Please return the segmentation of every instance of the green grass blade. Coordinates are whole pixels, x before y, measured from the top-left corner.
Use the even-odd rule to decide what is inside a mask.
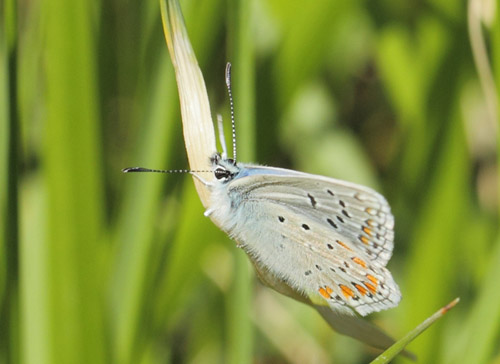
[[[255,148],[255,85],[254,74],[256,65],[254,59],[251,25],[253,18],[252,2],[247,0],[239,0],[231,3],[229,8],[230,12],[228,18],[231,31],[229,60],[232,64],[232,84],[236,124],[237,129],[236,138],[237,155],[239,160],[250,161],[256,157]],[[253,274],[246,254],[233,248],[234,266],[235,270],[229,294],[226,295],[228,311],[227,357],[229,362],[238,363],[251,363],[253,355],[253,325],[250,319],[253,304],[252,283]],[[232,149],[232,139],[226,136],[227,149]],[[228,127],[230,122],[226,118],[225,123]],[[229,102],[225,103],[229,107]]]
[[[102,310],[103,270],[100,258],[102,251],[104,216],[105,210],[100,145],[98,91],[97,87],[94,32],[95,10],[93,4],[84,0],[68,2],[61,0],[47,0],[42,9],[46,26],[45,72],[46,90],[46,122],[44,131],[43,150],[44,181],[47,191],[47,254],[39,259],[47,259],[46,265],[48,278],[48,310],[43,312],[44,306],[35,315],[46,315],[49,319],[49,331],[40,339],[49,350],[51,363],[106,363]],[[29,279],[35,277],[26,277],[25,284],[30,284]]]
[[[463,130],[459,123],[450,123],[447,130],[446,136],[440,144],[440,155],[435,157],[435,171],[415,221],[415,231],[412,238],[406,264],[407,278],[401,315],[405,317],[406,326],[414,327],[416,323],[416,317],[421,317],[438,305],[450,295],[455,295],[456,291],[451,287],[443,287],[443,283],[454,279],[457,275],[453,270],[454,260],[445,259],[454,248],[457,238],[457,227],[463,224],[464,215],[462,211],[466,208],[467,201],[463,197],[467,192],[467,180],[469,172],[467,164]],[[440,329],[426,334],[411,347],[422,360],[427,361],[436,355],[437,345]]]
[[[19,252],[18,191],[20,159],[19,126],[18,77],[18,60],[17,5],[16,1],[7,0],[1,4],[0,25],[0,150],[0,265],[1,269],[0,274],[0,362],[10,362],[15,363],[19,361],[19,286],[18,260]]]
[[[458,362],[469,363],[488,363],[493,353],[498,347],[498,333],[500,329],[500,291],[497,289],[492,289],[492,277],[500,277],[500,235],[496,241],[489,266],[485,273],[481,288],[478,296],[468,313],[468,317],[456,341],[456,348],[446,363],[454,363]]]
[[[126,175],[117,170],[121,178],[127,181],[124,200],[116,228],[116,244],[118,248],[114,256],[111,291],[111,304],[113,308],[113,316],[114,356],[118,363],[132,363],[138,354],[137,342],[144,313],[145,292],[150,288],[153,278],[149,276],[152,250],[156,233],[154,226],[154,222],[162,202],[162,188],[166,176],[160,175],[134,174]],[[171,68],[166,52],[164,50],[159,63],[155,84],[148,86],[150,91],[144,90],[142,122],[139,135],[140,153],[129,166],[138,165],[157,167],[164,166],[169,157],[170,146],[175,138],[176,113],[175,108],[177,101]],[[166,106],[164,100],[171,100]]]
[[[447,305],[439,310],[416,327],[401,339],[399,340],[370,363],[373,364],[382,364],[390,362],[393,359],[399,354],[402,353],[406,346],[424,331],[431,325],[439,319],[459,302],[459,298],[456,298]]]

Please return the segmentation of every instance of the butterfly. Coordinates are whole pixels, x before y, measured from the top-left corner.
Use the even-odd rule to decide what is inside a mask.
[[[233,158],[228,158],[224,139],[221,135],[222,153],[215,152],[210,158],[214,180],[207,181],[198,173],[189,171],[210,190],[210,200],[205,214],[222,230],[237,242],[237,246],[246,252],[254,266],[261,281],[278,292],[315,307],[327,322],[338,332],[355,338],[377,348],[384,349],[393,343],[392,339],[377,327],[359,317],[397,306],[401,298],[400,290],[386,266],[391,257],[394,245],[394,220],[389,204],[383,196],[370,188],[336,179],[287,169],[240,163],[236,158],[235,128],[230,73],[230,63],[226,68],[226,82],[229,94],[233,135]],[[128,172],[148,171],[169,172],[135,167],[123,171]],[[219,132],[223,121],[219,117]]]

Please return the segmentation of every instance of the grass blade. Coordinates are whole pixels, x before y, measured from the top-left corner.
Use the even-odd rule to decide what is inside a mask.
[[[459,298],[456,298],[447,305],[442,308],[425,320],[419,325],[385,351],[374,360],[370,364],[382,364],[390,362],[393,359],[399,354],[402,353],[406,346],[424,331],[431,325],[439,319],[445,314],[459,302]]]

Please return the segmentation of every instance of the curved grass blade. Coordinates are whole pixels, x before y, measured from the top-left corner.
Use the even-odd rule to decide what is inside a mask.
[[[210,168],[209,157],[216,151],[215,134],[212,121],[209,102],[204,80],[189,39],[179,3],[175,0],[160,0],[161,14],[165,38],[175,71],[179,94],[185,143],[190,167],[193,170],[205,170]],[[201,201],[204,206],[208,205],[209,192],[205,186],[195,179],[195,185]]]

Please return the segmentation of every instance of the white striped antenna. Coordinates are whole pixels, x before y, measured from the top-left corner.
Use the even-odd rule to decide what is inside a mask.
[[[228,92],[230,105],[231,120],[232,132],[233,154],[233,159],[236,163],[237,158],[236,157],[236,132],[235,128],[234,109],[234,108],[231,85],[231,64],[229,61],[226,66],[225,77],[226,84]]]
[[[152,169],[140,167],[131,167],[122,169],[123,174],[124,173],[142,172],[161,173],[171,174],[180,173],[210,173],[214,171],[206,170],[199,170],[197,171],[185,169],[177,170],[164,170]]]

